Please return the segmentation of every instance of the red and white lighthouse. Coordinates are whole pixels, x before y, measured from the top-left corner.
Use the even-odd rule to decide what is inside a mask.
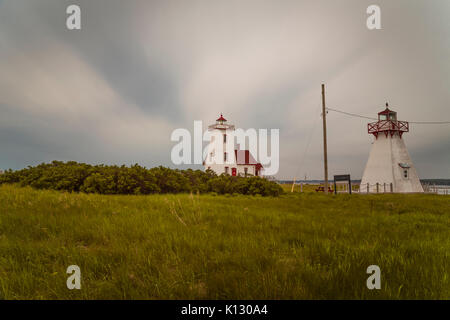
[[[249,150],[242,150],[238,147],[235,146],[234,139],[235,126],[229,123],[221,114],[216,123],[209,126],[208,131],[216,132],[216,136],[212,135],[211,139],[204,163],[205,170],[209,169],[213,171],[217,174],[226,174],[234,176],[262,176],[263,172],[263,167],[252,155]]]
[[[405,121],[401,121],[397,120],[397,113],[389,108],[386,102],[386,109],[378,113],[378,122],[368,123],[368,133],[374,135],[374,141],[362,178],[360,188],[361,193],[391,192],[398,193],[411,193],[424,192],[415,168],[408,152],[403,138],[403,134],[409,132],[409,123]]]

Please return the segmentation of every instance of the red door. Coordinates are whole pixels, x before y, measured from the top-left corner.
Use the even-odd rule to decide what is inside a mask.
[[[232,168],[232,176],[236,176],[237,174],[237,169],[236,168]]]

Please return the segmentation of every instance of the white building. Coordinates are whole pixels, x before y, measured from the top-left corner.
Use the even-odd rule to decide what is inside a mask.
[[[215,124],[209,126],[208,131],[217,133],[216,135],[212,135],[205,161],[203,162],[205,170],[209,169],[214,171],[218,175],[225,173],[234,176],[262,176],[263,166],[255,160],[249,150],[241,150],[235,147],[234,138],[232,142],[229,138],[235,130],[235,126],[227,123],[227,120],[222,115],[217,119]],[[221,148],[217,148],[218,145],[213,143],[215,138],[220,139]]]
[[[385,192],[404,193],[415,193],[424,192],[415,168],[408,152],[403,138],[403,134],[409,131],[409,123],[405,121],[397,121],[397,113],[389,109],[386,103],[386,109],[378,114],[378,122],[368,123],[368,133],[373,135],[375,139],[367,162],[361,182],[360,189],[360,193],[381,193]]]

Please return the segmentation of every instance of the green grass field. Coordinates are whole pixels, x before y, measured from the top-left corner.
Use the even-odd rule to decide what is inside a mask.
[[[450,197],[435,195],[326,195],[313,192],[287,194],[277,198],[244,196],[182,195],[112,196],[64,193],[3,185],[0,189],[0,298],[5,299],[345,299],[450,299],[449,263],[450,259]],[[381,267],[381,290],[368,290],[366,286],[366,268],[374,264]],[[82,290],[69,290],[66,286],[68,265],[77,265],[81,268]]]

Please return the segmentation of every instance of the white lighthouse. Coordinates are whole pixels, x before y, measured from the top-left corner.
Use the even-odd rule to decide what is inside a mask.
[[[211,140],[207,152],[206,157],[203,163],[205,170],[212,170],[218,175],[225,174],[233,176],[262,176],[263,170],[261,163],[257,162],[250,152],[249,150],[242,150],[234,145],[234,138],[235,126],[229,123],[221,114],[216,123],[209,126],[207,130],[216,134],[211,136]]]
[[[385,192],[404,193],[417,193],[424,192],[415,168],[412,162],[403,139],[403,134],[409,131],[409,123],[405,121],[401,121],[397,120],[397,113],[389,109],[386,102],[386,109],[378,114],[378,122],[368,123],[368,133],[374,135],[374,140],[361,182],[360,189],[360,193],[381,193]]]

